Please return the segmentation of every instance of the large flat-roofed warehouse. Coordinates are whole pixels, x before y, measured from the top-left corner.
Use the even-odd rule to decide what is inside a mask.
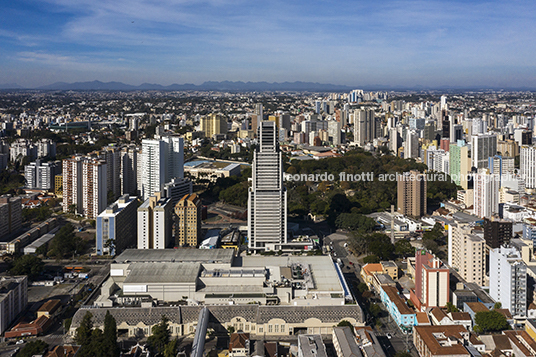
[[[339,267],[327,256],[247,256],[234,259],[234,250],[222,249],[201,250],[193,249],[177,249],[173,250],[127,250],[117,257],[111,265],[109,279],[102,286],[101,295],[94,304],[101,306],[141,305],[142,302],[165,303],[171,304],[175,302],[201,304],[226,305],[255,303],[265,305],[322,306],[344,305],[347,301],[352,299]]]

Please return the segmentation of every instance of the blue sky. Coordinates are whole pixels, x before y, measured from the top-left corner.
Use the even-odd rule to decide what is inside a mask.
[[[136,85],[145,82],[167,85],[174,83],[201,83],[208,80],[275,81],[307,81],[357,86],[383,85],[404,86],[475,86],[536,87],[536,2],[531,0],[487,1],[439,1],[435,0],[413,1],[392,0],[354,1],[200,0],[0,0],[0,83],[15,83],[30,87],[48,84],[58,81],[119,81]]]

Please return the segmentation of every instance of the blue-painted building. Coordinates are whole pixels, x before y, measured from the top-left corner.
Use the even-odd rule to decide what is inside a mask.
[[[403,298],[399,295],[398,291],[395,287],[384,285],[382,285],[380,291],[380,296],[383,303],[387,309],[392,318],[403,331],[411,328],[416,325],[417,325],[416,312],[407,305]]]
[[[112,255],[120,254],[125,248],[136,248],[137,216],[137,199],[126,194],[122,196],[115,202],[109,206],[97,216],[96,223],[96,251],[97,255],[102,255],[105,253]]]

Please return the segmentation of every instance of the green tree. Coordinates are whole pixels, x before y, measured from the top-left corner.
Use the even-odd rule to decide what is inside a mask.
[[[446,306],[447,310],[447,312],[459,312],[459,309],[451,302],[447,302]]]
[[[107,310],[105,317],[104,324],[103,341],[104,351],[106,352],[106,356],[113,357],[118,357],[120,354],[120,350],[117,343],[117,329],[116,322],[113,316]]]
[[[475,316],[475,331],[486,332],[493,332],[506,330],[511,328],[505,316],[496,310],[492,310],[488,311],[478,312]]]
[[[375,318],[379,317],[380,316],[382,311],[379,305],[374,303],[370,305],[369,310],[370,314]]]
[[[368,249],[372,254],[377,256],[381,260],[388,260],[392,258],[394,251],[394,246],[391,242],[389,237],[387,235],[380,233],[373,233],[368,237],[369,242]]]
[[[373,255],[369,255],[364,258],[363,259],[363,263],[366,264],[375,264],[380,262],[380,260],[377,255],[371,254]]]
[[[17,355],[19,357],[31,357],[35,355],[42,355],[45,350],[47,349],[48,345],[48,344],[41,340],[35,340],[27,343],[20,351]]]
[[[179,343],[178,339],[176,337],[175,339],[171,341],[165,346],[164,353],[164,357],[175,357],[177,354],[177,350]]]
[[[346,326],[352,328],[353,326],[350,322],[346,320],[344,320],[340,321],[337,325],[337,327],[344,327]]]
[[[10,274],[15,275],[28,275],[29,280],[32,280],[39,276],[44,270],[44,264],[41,259],[36,256],[32,255],[24,255],[15,259],[13,267],[10,271]]]
[[[159,324],[153,326],[152,330],[152,334],[147,341],[149,345],[150,350],[152,350],[154,354],[159,353],[157,354],[163,355],[166,346],[170,340],[171,334],[169,330],[169,319],[164,315],[163,315]]]
[[[93,315],[88,311],[83,317],[79,327],[76,329],[75,340],[77,344],[81,345],[85,345],[89,343],[91,338],[91,334],[93,327],[92,319]]]
[[[411,256],[415,254],[415,249],[408,240],[404,239],[397,241],[394,245],[395,250],[395,254],[401,257],[406,257]]]

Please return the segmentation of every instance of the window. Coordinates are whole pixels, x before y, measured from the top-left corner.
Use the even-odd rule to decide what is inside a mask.
[[[279,325],[275,325],[274,327],[274,331],[275,333],[279,333]]]
[[[285,325],[281,325],[281,332],[284,333],[285,331]]]
[[[268,325],[268,333],[272,333],[273,331],[273,325]]]
[[[263,333],[263,327],[259,327],[258,330],[259,333]]]

